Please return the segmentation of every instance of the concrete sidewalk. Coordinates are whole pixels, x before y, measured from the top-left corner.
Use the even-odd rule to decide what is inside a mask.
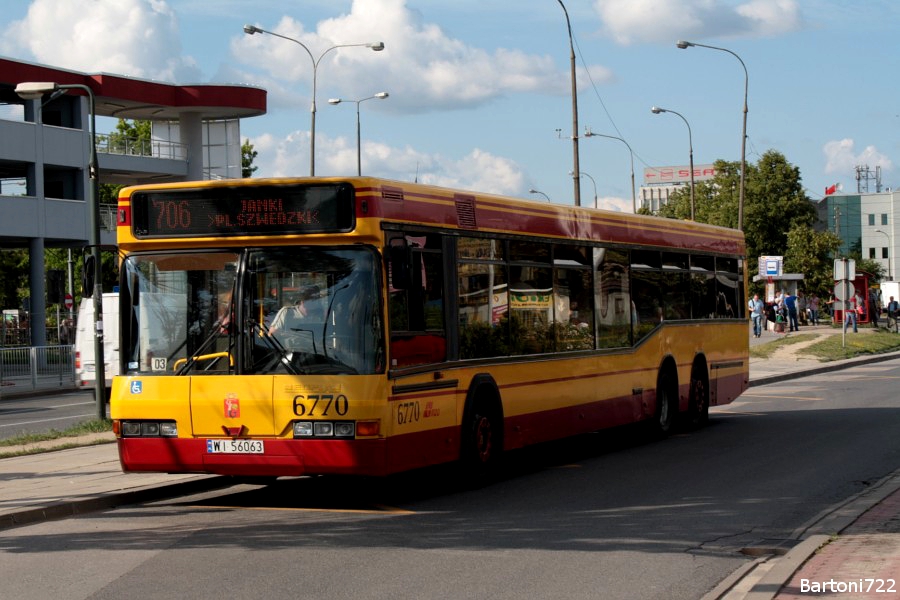
[[[751,598],[755,600],[809,597],[809,592],[802,592],[802,579],[811,582],[857,582],[861,579],[897,577],[900,572],[900,475],[899,471],[838,508],[833,519],[805,532],[796,546],[783,556],[756,560],[721,583],[704,600]],[[231,485],[231,478],[207,475],[122,474],[115,443],[94,445],[0,460],[0,529],[91,512],[122,505],[149,501]],[[900,357],[900,352],[825,363],[796,356],[796,351],[806,344],[797,343],[785,347],[766,359],[750,359],[750,385],[755,386]],[[800,334],[841,335],[841,331],[822,326],[802,328]],[[766,331],[760,339],[750,339],[753,346],[785,336]],[[114,441],[113,434],[98,434],[98,441]],[[863,598],[867,595],[854,594],[846,597]],[[884,597],[873,592],[870,597]]]
[[[123,473],[119,461],[116,443],[103,443],[98,445],[87,446],[18,457],[0,459],[0,529],[89,512],[137,502],[147,501],[227,485],[227,478],[207,475],[176,475],[157,473]],[[116,438],[110,433],[104,436],[111,442]]]

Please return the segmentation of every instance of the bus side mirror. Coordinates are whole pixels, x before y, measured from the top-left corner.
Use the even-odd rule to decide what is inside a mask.
[[[82,278],[82,296],[85,298],[92,298],[95,281],[95,274],[96,270],[95,265],[95,258],[93,254],[84,256]]]
[[[399,290],[404,290],[409,289],[411,281],[411,252],[407,241],[403,238],[395,238],[389,241],[389,264],[390,284],[392,288]]]

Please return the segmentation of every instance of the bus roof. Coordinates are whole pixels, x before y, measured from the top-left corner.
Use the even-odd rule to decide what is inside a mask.
[[[259,186],[296,186],[346,183],[352,185],[357,199],[355,209],[357,219],[379,218],[391,222],[457,229],[461,234],[478,232],[516,234],[595,242],[633,244],[685,250],[697,249],[731,255],[743,255],[745,251],[744,236],[739,230],[687,221],[590,208],[571,206],[435,186],[369,177],[304,177],[300,178],[263,178],[156,184],[128,187],[119,192],[120,211],[129,209],[131,195],[138,191],[214,190],[218,188],[235,188]]]

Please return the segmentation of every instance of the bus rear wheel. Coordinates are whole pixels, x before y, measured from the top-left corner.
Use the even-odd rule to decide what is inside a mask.
[[[655,417],[653,421],[653,433],[658,437],[664,437],[668,435],[674,427],[678,410],[677,397],[677,390],[675,380],[669,375],[665,374],[661,374],[657,385],[656,394],[657,401],[656,408]]]
[[[708,424],[710,403],[709,398],[709,388],[707,379],[704,375],[694,374],[692,376],[689,395],[689,404],[688,423],[691,428],[700,428]]]

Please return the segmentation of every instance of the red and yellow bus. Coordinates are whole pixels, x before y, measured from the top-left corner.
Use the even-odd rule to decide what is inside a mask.
[[[114,380],[110,407],[124,471],[190,472],[269,477],[325,473],[379,475],[458,460],[476,472],[489,470],[504,450],[642,420],[663,435],[681,421],[696,425],[707,421],[709,406],[732,402],[748,385],[745,245],[740,231],[689,222],[572,207],[365,177],[212,181],[128,187],[118,200],[118,244],[123,255],[120,288],[121,375]]]

